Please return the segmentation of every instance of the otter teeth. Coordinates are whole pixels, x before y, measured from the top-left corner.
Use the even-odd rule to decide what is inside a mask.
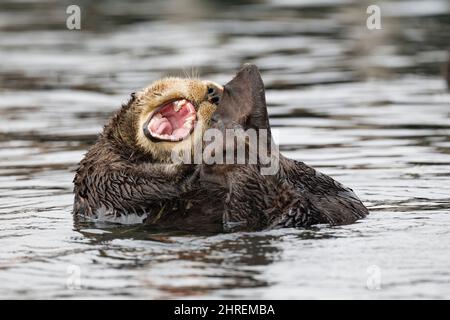
[[[181,99],[183,100],[175,101],[173,104],[174,111],[177,112],[185,105],[187,101],[186,99]]]
[[[195,108],[191,102],[186,99],[180,99],[164,105],[154,114],[147,125],[148,134],[156,138],[163,140],[176,142],[182,140],[188,136],[192,131],[194,129],[197,118]]]
[[[196,118],[196,116],[194,115],[193,115],[189,116],[189,117],[185,119],[185,122],[193,122]]]

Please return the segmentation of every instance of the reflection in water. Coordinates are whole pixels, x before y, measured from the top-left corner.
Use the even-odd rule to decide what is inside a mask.
[[[82,31],[65,30],[65,8],[74,1],[42,1],[22,3],[3,1],[0,5],[0,221],[0,298],[123,297],[128,298],[442,298],[450,296],[449,218],[450,196],[450,98],[444,78],[450,28],[450,6],[446,0],[381,2],[383,30],[369,31],[365,26],[367,2],[269,0],[237,1],[139,1],[82,1]],[[290,157],[307,162],[354,189],[373,212],[368,218],[353,225],[333,228],[322,226],[309,230],[283,230],[257,233],[223,234],[194,234],[152,230],[144,226],[125,226],[74,222],[71,216],[73,170],[108,118],[132,92],[165,75],[196,75],[221,83],[228,80],[242,62],[252,62],[260,66],[266,85],[271,123],[278,136],[281,151]],[[381,290],[369,290],[365,284],[374,265],[381,271]],[[80,268],[81,289],[75,291],[66,285],[73,265]]]

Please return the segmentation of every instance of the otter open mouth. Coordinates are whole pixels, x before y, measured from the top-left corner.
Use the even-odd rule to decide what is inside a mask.
[[[194,105],[189,101],[185,99],[181,99],[164,104],[151,115],[144,125],[144,133],[150,138],[167,141],[181,141],[191,134],[194,128],[197,117]]]

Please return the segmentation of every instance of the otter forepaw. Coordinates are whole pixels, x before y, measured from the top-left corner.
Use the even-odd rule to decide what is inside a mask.
[[[313,217],[310,211],[307,207],[297,201],[296,203],[284,212],[283,213],[279,221],[277,221],[272,227],[279,228],[292,227],[299,228],[310,227],[313,223]]]

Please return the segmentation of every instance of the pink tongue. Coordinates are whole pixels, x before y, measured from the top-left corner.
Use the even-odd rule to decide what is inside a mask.
[[[153,122],[150,128],[151,130],[152,131],[160,135],[164,134],[168,134],[168,135],[172,134],[172,130],[173,131],[171,123],[169,122],[167,118],[162,118],[155,121]]]

